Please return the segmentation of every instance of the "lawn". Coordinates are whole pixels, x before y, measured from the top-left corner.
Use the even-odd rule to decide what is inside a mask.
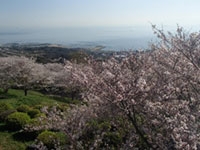
[[[23,90],[9,89],[8,93],[4,94],[0,89],[0,102],[6,102],[10,104],[15,108],[20,105],[23,104],[31,106],[43,104],[41,105],[46,105],[63,104],[77,104],[81,102],[78,100],[71,100],[71,98],[64,97],[54,96],[45,95],[39,92],[33,91],[29,91],[27,96],[24,96],[24,92]]]
[[[34,140],[29,140],[27,141],[22,138],[22,139],[19,138],[20,136],[17,131],[10,131],[6,129],[4,124],[0,124],[0,150],[25,150],[28,145],[34,142],[32,141]]]

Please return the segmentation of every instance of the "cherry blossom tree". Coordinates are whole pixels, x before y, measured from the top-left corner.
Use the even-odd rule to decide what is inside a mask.
[[[1,57],[0,60],[0,88],[1,88],[5,91],[3,92],[7,92],[10,87],[14,85],[15,76],[15,72],[12,68],[13,64],[14,66],[14,61],[9,57]]]
[[[161,41],[156,45],[152,44],[152,50],[153,51],[133,54],[124,59],[120,60],[115,59],[114,57],[106,61],[98,62],[100,61],[90,60],[86,67],[80,67],[77,65],[71,64],[71,72],[73,75],[75,81],[85,86],[87,90],[83,94],[85,100],[102,107],[103,106],[111,106],[120,110],[129,120],[135,128],[130,139],[139,139],[143,141],[147,149],[187,149],[197,149],[199,141],[199,95],[199,59],[200,33],[194,33],[187,35],[178,27],[176,35],[171,33],[167,35],[161,30],[154,28],[156,34]],[[137,141],[130,141],[126,144],[130,149],[136,147]]]
[[[79,96],[80,99],[79,93],[80,94],[83,89],[81,84],[72,79],[75,78],[72,73],[73,67],[72,65],[75,65],[74,63],[68,62],[67,61],[63,64],[54,63],[50,64],[46,64],[45,67],[49,70],[49,74],[51,77],[52,84],[50,86],[57,88],[58,90],[60,89],[64,89],[64,93],[70,96],[72,100],[73,100]],[[78,66],[83,66],[80,64],[75,64]]]
[[[14,87],[22,88],[24,91],[25,95],[27,95],[27,91],[30,89],[32,89],[36,86],[39,87],[43,85],[49,79],[47,71],[42,64],[37,64],[34,59],[30,59],[25,57],[12,56],[8,56],[10,57],[0,58],[1,66],[0,64],[0,68],[1,82],[3,87],[1,88],[7,89],[13,86]]]

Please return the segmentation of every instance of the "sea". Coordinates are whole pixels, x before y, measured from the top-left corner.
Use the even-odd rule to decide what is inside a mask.
[[[23,44],[32,43],[37,43],[42,44],[40,43],[60,44],[64,46],[75,48],[79,47],[84,48],[90,48],[98,46],[102,46],[104,50],[120,51],[123,50],[132,50],[147,49],[150,47],[151,43],[155,41],[156,39],[150,26],[146,27],[136,26],[129,26],[123,27],[73,27],[51,28],[39,28],[25,29],[21,28],[9,29],[0,29],[0,44],[13,43],[19,43]]]

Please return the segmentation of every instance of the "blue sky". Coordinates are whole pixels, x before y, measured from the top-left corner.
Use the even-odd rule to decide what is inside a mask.
[[[0,28],[47,28],[70,27],[114,26],[149,26],[149,22],[154,24],[161,25],[176,26],[176,24],[183,26],[200,26],[200,0],[0,0]]]

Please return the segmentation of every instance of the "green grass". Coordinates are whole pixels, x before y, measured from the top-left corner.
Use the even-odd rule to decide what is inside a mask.
[[[15,108],[20,105],[23,104],[30,106],[38,105],[42,104],[43,105],[53,105],[57,103],[59,104],[68,103],[70,102],[68,101],[64,101],[68,98],[64,98],[57,99],[51,96],[45,95],[35,91],[29,91],[27,96],[24,96],[24,94],[23,90],[21,90],[9,89],[8,93],[4,94],[1,91],[0,94],[0,102],[6,102],[10,104]],[[60,99],[64,99],[62,100]]]
[[[34,142],[33,140],[27,140],[27,141],[23,139],[19,139],[20,136],[19,136],[18,132],[14,132],[10,131],[5,128],[4,124],[0,124],[0,150],[25,150],[27,146]]]
[[[72,100],[71,98],[65,97],[56,96],[52,96],[50,97],[59,102],[70,104],[76,104],[74,105],[82,104],[80,100],[75,100],[77,99]]]

